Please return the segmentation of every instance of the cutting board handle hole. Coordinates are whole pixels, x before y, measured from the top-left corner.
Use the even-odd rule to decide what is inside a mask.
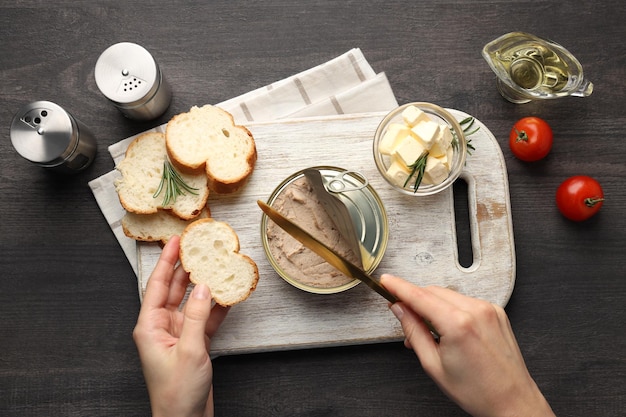
[[[458,178],[453,185],[455,223],[458,257],[459,265],[465,268],[471,267],[474,262],[474,257],[472,241],[472,230],[470,217],[471,215],[469,193],[470,188],[467,181],[462,178]]]

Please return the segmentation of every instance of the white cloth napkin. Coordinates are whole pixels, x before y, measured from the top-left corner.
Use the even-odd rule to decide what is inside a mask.
[[[244,125],[253,122],[270,121],[294,117],[303,117],[372,112],[388,111],[398,106],[396,99],[384,73],[376,74],[367,61],[360,49],[355,48],[321,65],[215,105],[233,114],[236,124]],[[116,169],[89,182],[89,185],[100,208],[139,279],[136,241],[125,236],[121,226],[121,220],[125,213],[119,201],[113,182],[121,175]],[[109,151],[116,164],[122,159],[129,143],[140,135],[134,135],[110,146]],[[166,123],[149,130],[165,132]]]

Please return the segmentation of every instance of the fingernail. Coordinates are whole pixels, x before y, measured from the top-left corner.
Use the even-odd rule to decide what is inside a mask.
[[[194,289],[192,293],[192,297],[195,299],[204,300],[209,298],[209,288],[204,284],[197,284]]]
[[[404,314],[404,310],[402,306],[400,304],[396,303],[393,303],[390,308],[392,312],[398,320],[401,320]]]

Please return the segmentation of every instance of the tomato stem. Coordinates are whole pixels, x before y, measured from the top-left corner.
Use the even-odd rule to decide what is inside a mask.
[[[596,197],[585,198],[584,202],[586,206],[592,208],[597,204],[604,201],[604,198]]]
[[[514,128],[517,135],[516,142],[524,141],[528,141],[529,138],[528,137],[527,133],[523,130],[521,130],[521,131],[516,128]]]

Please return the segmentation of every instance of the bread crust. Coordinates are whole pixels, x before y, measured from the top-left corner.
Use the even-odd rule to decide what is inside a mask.
[[[122,228],[125,235],[130,238],[138,241],[151,242],[159,242],[160,246],[164,246],[173,235],[181,235],[188,224],[196,220],[183,220],[171,212],[166,210],[160,210],[156,213],[150,214],[141,214],[126,212],[121,221]],[[207,206],[197,218],[210,218],[210,211]]]

